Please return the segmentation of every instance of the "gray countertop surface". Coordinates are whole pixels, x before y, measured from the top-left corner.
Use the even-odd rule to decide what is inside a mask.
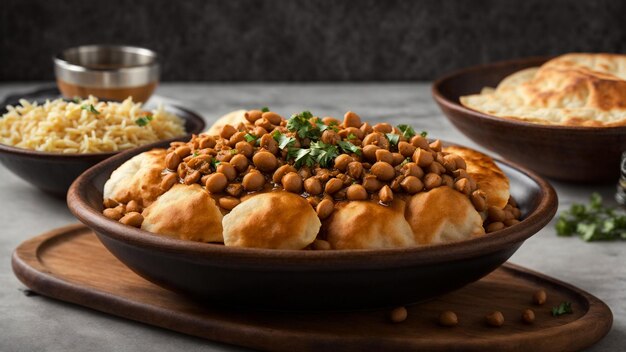
[[[50,197],[27,184],[4,168],[0,166],[0,258],[0,351],[234,351],[243,349],[211,342],[111,316],[88,309],[39,296],[27,296],[24,292],[25,286],[13,275],[10,262],[11,253],[22,241],[39,234],[77,221],[68,210],[64,201]],[[386,121],[395,124],[410,123],[417,129],[429,131],[429,135],[480,149],[447,121],[431,98],[429,83],[320,83],[310,84],[214,83],[166,83],[158,88],[157,95],[177,100],[181,104],[202,114],[209,124],[224,113],[241,108],[256,108],[267,106],[287,116],[294,112],[308,110],[321,115],[342,116],[346,110],[353,110],[369,121]],[[626,242],[586,243],[577,238],[562,238],[555,236],[554,219],[549,225],[527,241],[510,260],[515,263],[563,280],[591,293],[608,304],[614,315],[613,328],[605,338],[589,350],[594,351],[626,351]],[[552,182],[559,195],[559,212],[576,202],[585,202],[593,191],[600,192],[607,202],[613,203],[614,186],[574,185]],[[36,83],[0,83],[0,100],[9,94],[29,91],[41,85]]]

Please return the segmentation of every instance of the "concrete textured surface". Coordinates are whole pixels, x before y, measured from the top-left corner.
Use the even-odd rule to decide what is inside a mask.
[[[74,0],[53,1],[37,0],[1,0],[0,8],[0,81],[53,79],[51,56],[63,49],[78,45],[100,43],[131,44],[152,48],[162,56],[163,80],[208,81],[253,81],[430,80],[452,69],[503,59],[579,51],[626,52],[626,2],[619,0],[420,0],[314,0],[183,0],[179,1],[125,0],[92,1]]]
[[[25,287],[14,277],[10,265],[10,254],[17,245],[28,238],[57,227],[76,222],[63,201],[49,197],[0,167],[0,302],[0,351],[148,351],[238,351],[243,349],[210,342],[110,316],[77,306],[60,302],[40,296],[26,296],[23,291]],[[338,116],[349,109],[357,112],[366,119],[377,121],[383,120],[394,124],[409,123],[419,130],[427,130],[432,136],[476,147],[444,118],[430,97],[429,83],[384,84],[374,83],[350,84],[190,84],[177,83],[161,85],[156,94],[177,100],[181,104],[202,114],[209,123],[224,113],[241,108],[255,108],[266,106],[286,115],[307,109],[320,114]],[[513,257],[511,261],[570,283],[597,296],[609,305],[614,315],[614,325],[610,333],[589,351],[626,351],[626,242],[586,243],[577,238],[560,238],[555,235],[553,220],[548,226],[527,241]],[[591,192],[598,191],[611,203],[614,186],[569,185],[553,182],[560,199],[559,210],[567,209],[573,202],[586,202]],[[0,99],[9,94],[31,90],[36,84],[15,84],[0,84]]]

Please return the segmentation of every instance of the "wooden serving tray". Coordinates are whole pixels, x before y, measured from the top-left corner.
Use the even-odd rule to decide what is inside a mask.
[[[260,311],[241,311],[201,305],[146,281],[127,268],[107,251],[89,229],[82,225],[73,225],[49,232],[22,243],[13,254],[12,263],[15,274],[25,285],[40,294],[133,320],[215,341],[264,350],[283,351],[399,351],[418,350],[441,351],[457,350],[476,351],[572,351],[588,347],[602,338],[611,328],[612,315],[608,306],[595,297],[570,285],[518,266],[507,264],[481,280],[460,290],[431,301],[408,307],[409,315],[405,322],[396,325],[388,321],[388,309],[366,311],[297,313]],[[443,310],[453,310],[459,317],[459,325],[452,328],[440,327],[436,319]],[[484,316],[494,310],[502,311],[505,317],[505,325],[498,328],[486,326]],[[549,310],[564,300],[572,303],[574,313],[553,318]],[[548,292],[548,302],[542,306],[532,305],[531,296],[540,287]],[[537,316],[533,325],[524,324],[520,319],[521,311],[531,307]]]

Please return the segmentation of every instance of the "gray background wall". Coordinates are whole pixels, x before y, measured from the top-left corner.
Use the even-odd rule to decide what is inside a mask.
[[[222,81],[227,80],[307,81],[332,80],[411,80],[432,79],[449,70],[469,65],[510,58],[578,51],[626,52],[626,0],[370,0],[194,0],[166,1],[144,0],[129,1],[121,0],[92,1],[78,0],[0,0],[0,81],[53,79],[51,56],[62,48],[87,43],[118,43],[139,45],[155,49],[162,57],[164,80]]]

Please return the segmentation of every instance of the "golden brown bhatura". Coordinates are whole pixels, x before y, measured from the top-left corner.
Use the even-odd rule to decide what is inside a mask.
[[[195,135],[187,142],[173,142],[167,150],[155,149],[132,158],[113,172],[104,189],[104,216],[158,234],[191,241],[222,243],[226,246],[294,250],[334,250],[400,248],[464,240],[512,226],[519,222],[521,213],[509,195],[508,179],[490,157],[466,148],[444,147],[439,140],[429,140],[410,126],[363,122],[358,114],[348,111],[342,120],[331,117],[316,117],[305,111],[286,119],[269,110],[248,110],[225,115],[206,133]]]

